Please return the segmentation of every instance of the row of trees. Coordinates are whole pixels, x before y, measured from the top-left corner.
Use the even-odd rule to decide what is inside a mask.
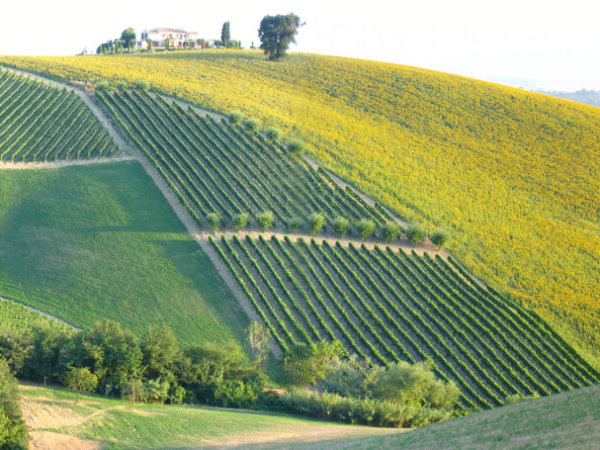
[[[320,411],[327,410],[325,406],[333,397],[322,397],[302,392],[306,387],[348,400],[337,404],[338,411],[355,403],[374,405],[385,413],[381,420],[353,417],[357,422],[374,425],[405,426],[413,424],[416,416],[423,417],[424,411],[432,422],[450,416],[459,393],[454,385],[435,380],[429,364],[393,364],[385,368],[377,368],[347,355],[339,342],[293,345],[275,364],[279,365],[277,382],[288,388],[286,393],[266,388],[271,382],[265,372],[265,366],[270,356],[268,334],[263,326],[253,321],[248,328],[244,347],[233,342],[222,345],[211,344],[193,345],[181,350],[173,331],[168,326],[150,327],[140,340],[111,320],[97,323],[90,329],[80,332],[45,325],[34,327],[23,334],[0,334],[0,390],[15,390],[8,372],[13,371],[21,378],[46,383],[64,384],[78,394],[85,391],[126,398],[135,406],[135,402],[208,404],[229,407],[250,407],[306,414],[306,401],[314,405],[326,402],[316,408]],[[0,394],[0,420],[18,427],[22,424],[18,410],[4,404]],[[329,416],[318,413],[319,417],[341,420],[343,415]],[[16,429],[10,434],[21,439],[22,432]],[[400,405],[403,413],[396,414]],[[412,414],[405,413],[408,406]]]
[[[312,236],[325,232],[328,225],[336,236],[342,238],[346,236],[355,234],[364,240],[376,234],[380,236],[387,242],[396,241],[403,233],[408,240],[414,244],[423,243],[427,236],[426,228],[419,224],[411,224],[406,230],[402,230],[399,224],[394,221],[389,221],[378,227],[374,221],[369,219],[362,219],[353,223],[345,217],[340,216],[331,221],[322,213],[312,213],[307,220],[300,217],[291,217],[286,224],[288,232],[309,231]],[[272,228],[275,222],[274,214],[269,211],[264,211],[256,215],[256,223],[263,232]],[[250,223],[250,216],[246,213],[240,213],[233,216],[231,223],[235,231],[240,231],[248,227]],[[440,229],[432,233],[429,237],[434,245],[441,248],[446,245],[449,239],[449,234],[446,230]],[[225,222],[219,213],[213,212],[206,216],[207,223],[214,232],[219,231]]]

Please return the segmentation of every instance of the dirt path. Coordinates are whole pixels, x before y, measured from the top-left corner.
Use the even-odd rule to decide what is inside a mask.
[[[162,98],[172,103],[175,102],[181,106],[185,108],[186,107],[190,107],[200,115],[203,117],[209,115],[218,121],[226,118],[226,116],[222,114],[209,110],[203,109],[199,107],[184,101],[180,99],[171,97],[163,94],[162,93],[158,94],[156,92],[150,92],[149,90],[148,94],[155,98],[159,95]]]
[[[144,169],[152,179],[185,227],[208,257],[227,286],[233,294],[242,308],[248,316],[250,320],[260,322],[259,318],[252,306],[223,262],[220,257],[210,244],[207,237],[204,237],[204,233],[162,178],[158,172],[142,155],[137,149],[131,149]],[[271,352],[277,357],[281,356],[281,351],[272,339],[270,341]]]
[[[0,301],[13,303],[21,306],[29,310],[40,314],[50,319],[58,322],[68,327],[81,332],[81,329],[69,323],[58,317],[33,307],[24,304],[4,297],[0,297]]]
[[[97,164],[106,164],[118,162],[136,160],[136,158],[129,156],[117,156],[119,157],[99,158],[93,158],[85,160],[65,160],[45,162],[0,162],[0,170],[24,170],[55,169],[72,166],[77,166]]]
[[[438,254],[442,257],[446,258],[448,256],[446,251],[427,245],[414,245],[407,241],[402,241],[398,243],[392,243],[372,241],[365,241],[343,238],[316,236],[301,234],[294,234],[278,232],[247,231],[233,232],[228,231],[220,232],[211,232],[204,230],[198,235],[193,235],[197,240],[200,239],[206,241],[211,237],[216,240],[224,236],[230,240],[237,235],[240,239],[244,239],[247,235],[257,240],[261,235],[267,241],[274,237],[280,240],[284,240],[287,236],[292,242],[297,242],[301,239],[308,243],[314,239],[316,243],[321,244],[325,242],[334,247],[338,241],[343,247],[347,247],[351,244],[359,249],[363,245],[367,248],[373,250],[376,246],[384,249],[389,246],[392,250],[397,251],[401,249],[410,254],[413,250],[421,256],[425,253],[434,256]]]

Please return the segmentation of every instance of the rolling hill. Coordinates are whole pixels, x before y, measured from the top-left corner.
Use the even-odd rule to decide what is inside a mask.
[[[266,62],[260,53],[249,51],[207,51],[97,57],[1,57],[0,62],[64,79],[131,81],[144,77],[158,91],[219,111],[239,110],[307,141],[310,153],[327,167],[392,208],[406,220],[449,229],[453,235],[449,250],[468,268],[498,290],[538,312],[599,368],[600,322],[599,282],[600,240],[599,181],[600,161],[596,139],[600,132],[599,111],[595,108],[466,78],[416,68],[342,58],[299,54],[277,64]]]
[[[511,395],[546,395],[599,382],[600,376],[534,314],[530,314],[513,302],[481,286],[453,260],[395,251],[397,241],[387,244],[372,251],[360,247],[356,231],[360,219],[372,218],[380,222],[390,218],[383,209],[370,208],[349,190],[344,190],[296,156],[283,151],[257,134],[223,121],[219,122],[152,95],[127,90],[111,93],[99,92],[96,96],[142,154],[146,156],[201,228],[208,229],[207,214],[218,212],[223,217],[222,226],[231,229],[234,213],[247,213],[252,219],[250,226],[255,229],[260,210],[273,208],[278,224],[286,224],[295,213],[307,221],[310,212],[323,214],[331,224],[337,215],[346,215],[352,225],[348,251],[334,237],[307,245],[302,238],[294,246],[285,227],[279,226],[283,241],[274,234],[268,242],[261,234],[257,239],[244,230],[209,240],[282,352],[297,342],[340,341],[347,352],[381,365],[396,361],[414,362],[431,359],[440,378],[455,381],[463,392],[462,401],[465,407],[486,408],[501,405]]]
[[[74,404],[74,393],[61,389],[25,384],[20,386],[24,416],[30,425],[30,433],[34,448],[50,449],[61,448],[167,448],[210,447],[228,445],[245,446],[276,442],[280,446],[288,446],[295,442],[301,441],[314,443],[335,438],[396,434],[400,430],[334,424],[286,415],[243,410],[237,411],[218,408],[166,405],[136,405],[135,410],[125,401],[90,395],[83,395],[79,403]]]
[[[530,400],[456,419],[445,423],[433,425],[406,433],[381,437],[373,437],[333,440],[308,444],[292,444],[289,448],[329,449],[342,448],[347,449],[382,448],[425,449],[437,448],[452,449],[508,449],[541,448],[563,449],[570,448],[596,448],[600,437],[600,410],[597,406],[600,401],[600,386],[594,386],[544,398]],[[262,448],[276,448],[265,444]]]

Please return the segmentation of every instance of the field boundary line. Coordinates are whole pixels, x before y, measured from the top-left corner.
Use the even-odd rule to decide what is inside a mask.
[[[0,162],[0,170],[23,170],[56,169],[65,167],[112,163],[137,160],[137,158],[130,156],[117,156],[119,157],[98,158],[94,158],[82,160],[61,160],[46,162]]]
[[[19,305],[33,312],[38,313],[50,319],[60,323],[64,325],[77,331],[82,331],[82,329],[75,326],[69,323],[57,316],[55,316],[44,311],[15,300],[0,296],[0,301],[5,302],[13,303],[14,304]]]

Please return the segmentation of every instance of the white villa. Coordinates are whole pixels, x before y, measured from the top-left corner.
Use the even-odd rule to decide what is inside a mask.
[[[148,39],[152,41],[152,47],[165,47],[167,38],[170,38],[170,47],[184,47],[184,43],[192,43],[192,47],[196,47],[199,36],[197,32],[189,32],[182,29],[164,28],[157,28],[149,30],[144,30],[141,34],[141,39],[137,46],[142,48],[146,48]]]

